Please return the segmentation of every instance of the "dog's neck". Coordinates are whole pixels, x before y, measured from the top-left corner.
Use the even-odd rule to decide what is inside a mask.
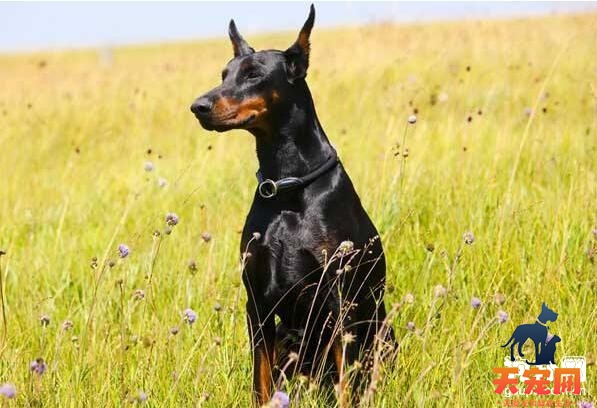
[[[543,326],[547,327],[547,320],[544,324],[544,322],[542,322],[538,317],[536,321],[538,321],[536,322]]]
[[[268,129],[257,129],[252,131],[256,138],[256,147],[260,171],[264,178],[269,178],[274,180],[292,176],[299,177],[313,171],[324,163],[335,152],[328,139],[318,119],[310,92],[305,82],[301,80],[302,84],[297,84],[300,90],[298,97],[292,98],[292,104],[281,106],[272,113]]]

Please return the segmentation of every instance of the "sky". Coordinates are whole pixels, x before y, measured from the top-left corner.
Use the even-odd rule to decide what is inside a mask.
[[[113,46],[117,45],[153,43],[227,36],[228,21],[233,17],[243,35],[265,32],[299,29],[308,14],[309,2],[0,2],[0,52],[6,52]],[[483,18],[497,18],[570,12],[597,11],[597,3],[561,2],[399,2],[316,2],[316,27],[330,27],[346,25],[358,25],[384,21],[407,22]]]

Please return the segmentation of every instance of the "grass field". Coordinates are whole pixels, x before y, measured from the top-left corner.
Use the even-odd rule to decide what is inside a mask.
[[[597,316],[597,117],[597,14],[506,21],[445,23],[322,30],[314,27],[309,82],[322,124],[350,174],[364,204],[381,233],[388,263],[387,306],[400,305],[393,323],[401,345],[395,367],[386,367],[371,407],[496,407],[506,399],[494,393],[492,368],[502,366],[506,351],[500,347],[519,323],[533,323],[544,301],[561,315],[549,330],[562,338],[556,356],[587,356],[588,393],[597,391],[595,366]],[[0,246],[6,253],[0,260],[6,319],[0,325],[0,382],[16,385],[16,399],[0,398],[6,406],[88,407],[119,406],[130,400],[157,407],[249,407],[251,366],[244,312],[245,293],[240,280],[239,235],[255,189],[256,162],[253,137],[240,131],[215,135],[200,128],[188,108],[193,99],[219,82],[221,68],[231,57],[230,43],[224,38],[202,42],[120,48],[100,55],[96,50],[0,56]],[[319,407],[316,388],[295,381],[290,392],[294,407]],[[257,48],[286,48],[295,40],[296,32],[246,38]],[[180,220],[168,235],[164,216],[176,212]],[[44,358],[45,371],[41,376],[29,369],[35,358]],[[190,307],[198,314],[194,325],[183,322],[183,311]],[[131,254],[120,259],[118,244],[128,245]],[[466,231],[475,234],[472,246],[462,242]],[[569,397],[574,401],[595,400],[594,395]],[[417,124],[408,125],[407,117],[417,111]],[[477,310],[470,305],[473,296],[483,301]],[[501,310],[510,317],[502,324],[496,317]]]

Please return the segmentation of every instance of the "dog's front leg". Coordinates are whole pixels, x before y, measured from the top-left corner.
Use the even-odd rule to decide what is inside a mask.
[[[268,312],[264,313],[250,297],[247,306],[248,325],[250,342],[253,356],[253,388],[254,400],[259,407],[270,400],[273,381],[272,372],[275,356],[275,325],[273,313],[268,316]]]

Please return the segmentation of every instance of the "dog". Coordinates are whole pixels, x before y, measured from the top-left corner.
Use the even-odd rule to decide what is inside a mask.
[[[515,361],[514,352],[515,345],[518,344],[518,352],[521,357],[525,357],[522,351],[523,344],[530,338],[535,344],[535,355],[537,359],[540,354],[540,347],[544,342],[547,337],[548,331],[547,323],[550,321],[554,322],[557,320],[558,314],[548,308],[544,301],[542,304],[542,310],[535,323],[531,324],[524,324],[520,325],[516,328],[508,342],[500,347],[505,347],[510,346],[511,361]]]
[[[309,14],[295,42],[286,51],[275,50],[255,51],[240,34],[233,19],[228,26],[234,55],[223,70],[221,84],[193,101],[191,109],[203,128],[219,132],[243,128],[254,135],[259,166],[258,183],[242,234],[240,249],[243,265],[242,280],[247,293],[246,311],[253,362],[253,395],[257,405],[270,400],[276,376],[290,377],[295,373],[327,378],[339,383],[341,370],[356,362],[370,361],[373,348],[379,343],[395,349],[393,329],[387,324],[384,302],[386,267],[384,253],[377,230],[363,207],[351,181],[320,123],[306,79],[310,54],[310,37],[315,17],[315,10],[312,4]],[[353,384],[367,383],[362,369]],[[357,385],[353,385],[351,389],[356,393]]]
[[[562,340],[558,335],[554,335],[549,341],[545,341],[545,344],[542,346],[540,354],[535,357],[536,362],[530,362],[527,360],[527,364],[532,365],[546,365],[555,364],[555,360],[556,344]]]

